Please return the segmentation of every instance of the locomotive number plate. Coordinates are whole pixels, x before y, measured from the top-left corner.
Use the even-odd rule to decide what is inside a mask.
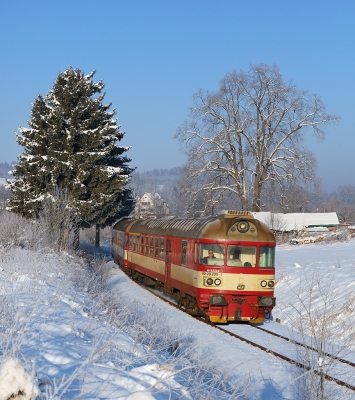
[[[215,271],[208,271],[206,272],[202,272],[202,275],[205,276],[222,276],[222,273],[217,271],[213,272]]]

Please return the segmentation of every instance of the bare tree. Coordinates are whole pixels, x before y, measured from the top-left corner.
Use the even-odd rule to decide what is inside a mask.
[[[281,232],[285,230],[286,228],[286,223],[283,218],[283,214],[279,213],[273,213],[271,212],[267,218],[266,223],[267,225],[272,231],[277,232]]]
[[[355,207],[354,205],[344,204],[337,208],[337,214],[339,218],[342,223],[354,224],[355,220]]]
[[[184,178],[194,182],[192,200],[202,191],[210,193],[209,198],[213,201],[228,194],[239,200],[243,210],[260,211],[262,194],[264,186],[271,181],[281,187],[311,182],[315,182],[315,156],[303,147],[304,133],[311,131],[321,140],[325,134],[323,128],[327,123],[338,120],[337,116],[327,114],[325,106],[318,95],[298,90],[291,82],[285,83],[277,67],[263,64],[252,65],[248,72],[231,71],[221,80],[219,88],[214,94],[200,90],[194,96],[194,106],[190,108],[190,120],[181,125],[175,136],[180,142],[188,158]]]
[[[336,192],[332,193],[329,203],[323,203],[323,209],[337,212],[338,217],[342,223],[346,223],[355,224],[355,186],[347,185],[343,185],[338,188]]]

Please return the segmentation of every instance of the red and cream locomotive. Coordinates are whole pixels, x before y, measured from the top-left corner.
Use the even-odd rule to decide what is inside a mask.
[[[203,315],[213,323],[226,323],[230,321],[248,321],[252,323],[262,323],[269,315],[275,304],[274,290],[275,282],[274,260],[275,256],[275,237],[267,226],[253,217],[252,212],[236,211],[226,211],[215,217],[190,218],[124,219],[116,223],[113,229],[112,254],[115,261],[131,277],[146,284],[153,284],[158,288],[170,293],[187,312],[196,315]]]

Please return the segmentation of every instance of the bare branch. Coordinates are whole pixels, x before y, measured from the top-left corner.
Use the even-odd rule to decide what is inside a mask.
[[[232,71],[221,80],[219,89],[213,94],[199,90],[194,96],[194,106],[190,108],[190,120],[181,125],[175,136],[180,142],[184,151],[188,158],[185,170],[185,180],[194,181],[194,193],[206,192],[220,198],[216,193],[220,191],[222,195],[228,192],[233,194],[244,210],[260,211],[262,193],[267,182],[272,181],[277,182],[281,187],[287,186],[291,180],[294,184],[315,182],[315,156],[302,147],[305,136],[313,132],[319,140],[325,137],[324,127],[331,122],[335,122],[340,118],[326,113],[326,109],[319,96],[310,94],[306,91],[298,91],[292,83],[285,83],[277,67],[259,64],[253,65],[247,73]]]

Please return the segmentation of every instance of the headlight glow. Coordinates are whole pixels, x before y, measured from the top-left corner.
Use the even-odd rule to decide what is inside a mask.
[[[214,283],[216,284],[214,285],[218,285],[217,286],[221,284],[221,280],[217,278],[218,279],[215,279]]]
[[[246,233],[249,229],[249,223],[246,221],[242,221],[238,223],[237,228],[240,233]]]
[[[264,288],[267,287],[267,282],[264,280],[260,282],[260,286]]]

